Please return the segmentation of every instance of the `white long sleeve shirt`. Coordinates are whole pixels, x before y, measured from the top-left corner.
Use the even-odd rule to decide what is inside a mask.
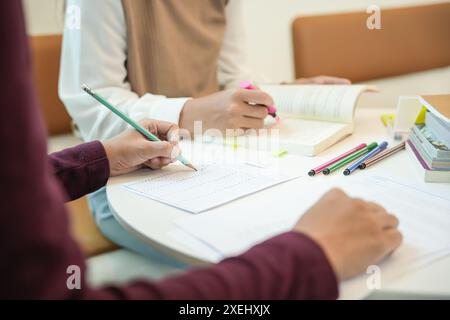
[[[188,97],[182,98],[168,98],[164,96],[148,93],[140,97],[133,91],[127,80],[127,70],[125,64],[127,57],[127,25],[121,0],[68,0],[67,5],[66,23],[63,38],[59,87],[59,94],[69,113],[77,125],[82,138],[86,141],[109,138],[127,129],[127,124],[81,90],[81,84],[86,83],[114,105],[137,121],[147,118],[169,121],[178,124],[181,111]],[[230,0],[226,8],[226,16],[227,22],[223,44],[218,63],[218,78],[220,85],[224,88],[237,87],[240,80],[250,80],[251,74],[246,66],[245,46],[241,6],[242,0]],[[80,19],[79,29],[73,22],[78,11]]]

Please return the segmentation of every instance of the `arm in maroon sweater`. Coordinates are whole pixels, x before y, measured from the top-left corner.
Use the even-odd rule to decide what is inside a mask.
[[[55,153],[49,155],[49,159],[54,171],[55,175],[68,196],[70,200],[74,200],[89,193],[93,192],[104,186],[109,176],[109,166],[107,157],[100,142],[96,141],[87,143]]]
[[[336,298],[337,288],[335,276],[323,252],[312,240],[301,234],[287,233],[255,247],[241,256],[227,260],[211,268],[194,270],[186,274],[157,283],[139,282],[120,288],[90,289],[82,279],[82,290],[70,290],[66,288],[67,266],[79,265],[84,276],[84,261],[79,249],[69,234],[62,193],[52,173],[56,169],[57,176],[73,197],[79,196],[103,184],[107,178],[107,161],[102,145],[98,142],[79,146],[76,152],[84,153],[85,157],[76,157],[69,150],[52,157],[53,170],[49,165],[46,153],[46,144],[42,123],[33,91],[27,45],[20,1],[6,0],[0,2],[0,33],[4,44],[0,54],[0,87],[2,98],[0,124],[0,145],[3,155],[0,159],[0,193],[3,199],[0,204],[0,298],[42,298],[75,299],[85,298],[198,299],[206,298],[221,299],[243,299]],[[72,188],[69,184],[74,172],[78,173]]]

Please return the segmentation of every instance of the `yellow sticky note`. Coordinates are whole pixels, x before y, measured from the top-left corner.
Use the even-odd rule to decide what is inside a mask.
[[[277,157],[282,157],[288,154],[288,151],[284,149],[282,149],[278,151],[273,153],[274,156]]]
[[[238,142],[236,137],[232,137],[234,138],[228,138],[224,140],[224,144],[231,146],[234,150],[238,149],[240,146]]]
[[[389,126],[392,127],[393,122],[395,121],[395,114],[384,114],[381,116],[381,120],[386,128],[387,127]]]
[[[424,124],[425,122],[425,118],[427,110],[428,109],[424,106],[423,106],[415,122],[417,124]]]

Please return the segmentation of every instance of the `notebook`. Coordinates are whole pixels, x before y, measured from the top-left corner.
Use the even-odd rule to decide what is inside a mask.
[[[192,171],[180,166],[172,166],[163,170],[151,172],[147,178],[122,185],[129,191],[192,213],[199,213],[256,192],[293,179],[298,176],[284,174],[272,169],[248,163],[216,163],[212,162],[198,166],[198,171]]]
[[[414,167],[417,173],[421,178],[425,182],[448,183],[450,182],[450,170],[434,170],[430,168],[423,156],[417,149],[412,141],[413,140],[407,140],[406,147],[407,152],[412,164]]]

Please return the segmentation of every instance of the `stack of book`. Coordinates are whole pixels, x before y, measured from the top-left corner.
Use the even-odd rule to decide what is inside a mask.
[[[414,125],[406,145],[412,163],[419,173],[425,182],[450,182],[450,95],[441,95],[439,96],[425,96],[420,98],[424,106],[427,110],[425,114],[425,119],[419,123]]]

